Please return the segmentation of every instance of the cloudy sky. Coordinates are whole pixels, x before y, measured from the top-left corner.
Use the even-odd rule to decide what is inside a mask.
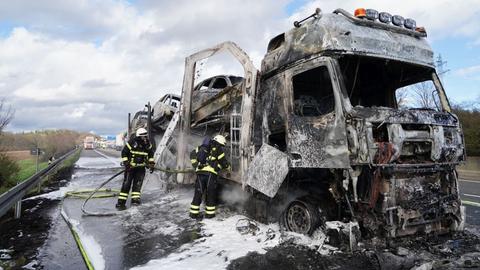
[[[84,131],[93,131],[99,134],[115,134],[126,128],[127,113],[140,110],[148,100],[154,103],[165,93],[180,92],[183,75],[184,58],[191,53],[227,40],[234,41],[248,53],[258,69],[269,39],[291,28],[294,21],[312,13],[316,7],[322,8],[323,12],[330,12],[339,7],[351,12],[357,7],[358,1],[344,0],[305,1],[301,0],[204,0],[200,1],[190,0],[164,1],[146,0],[17,0],[0,2],[0,96],[16,109],[15,118],[6,130],[16,131],[57,128],[66,128]],[[361,2],[364,8],[372,8],[416,19],[418,25],[425,26],[435,53],[440,54],[447,63],[448,72],[443,79],[447,92],[453,102],[480,101],[480,0],[449,1],[443,0],[406,0],[400,1],[366,0]],[[220,58],[207,60],[204,76],[217,72],[236,73],[239,68],[235,63],[225,65],[226,61]]]

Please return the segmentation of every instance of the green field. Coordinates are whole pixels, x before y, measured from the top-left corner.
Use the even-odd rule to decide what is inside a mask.
[[[23,159],[25,160],[20,160],[16,161],[17,164],[20,169],[19,170],[14,178],[10,181],[6,182],[1,186],[0,187],[0,194],[2,194],[17,184],[24,181],[36,173],[36,166],[35,159]],[[43,162],[39,163],[39,170],[40,170],[48,166],[47,162]]]
[[[20,169],[17,174],[17,178],[16,176],[17,181],[21,182],[27,179],[36,173],[36,163],[35,159],[26,159],[22,160],[16,161]],[[47,167],[49,163],[45,162],[40,162],[39,165],[39,171]]]

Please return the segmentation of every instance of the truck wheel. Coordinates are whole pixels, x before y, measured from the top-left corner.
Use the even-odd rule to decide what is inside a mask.
[[[284,213],[285,223],[287,229],[293,232],[303,234],[310,235],[317,229],[321,222],[321,219],[319,209],[314,204],[304,201],[299,200],[295,200],[287,207]]]

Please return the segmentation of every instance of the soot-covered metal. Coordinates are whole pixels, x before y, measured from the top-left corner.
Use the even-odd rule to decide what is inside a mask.
[[[395,237],[424,232],[443,232],[462,229],[463,212],[458,192],[458,183],[455,167],[464,160],[465,151],[462,131],[457,117],[452,113],[445,92],[433,66],[433,53],[424,36],[412,30],[380,26],[378,22],[364,22],[341,10],[331,14],[317,13],[306,22],[272,39],[262,63],[261,73],[255,69],[247,55],[231,41],[197,53],[187,58],[182,97],[181,121],[177,149],[177,167],[182,168],[187,164],[187,153],[192,147],[193,138],[222,133],[230,138],[227,148],[234,171],[223,175],[224,179],[242,184],[243,189],[251,194],[252,201],[258,201],[258,207],[264,207],[269,219],[283,221],[288,229],[305,228],[301,233],[311,233],[328,220],[359,221],[363,237],[382,236]],[[245,68],[245,79],[212,92],[193,91],[195,62],[227,49]],[[430,83],[435,107],[407,107],[399,98],[399,92],[425,82]],[[178,176],[177,182],[184,183],[183,176]],[[297,226],[306,222],[309,226]]]

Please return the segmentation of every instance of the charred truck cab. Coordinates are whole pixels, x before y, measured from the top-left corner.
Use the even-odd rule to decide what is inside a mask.
[[[186,153],[194,143],[192,139],[200,115],[224,115],[224,120],[208,126],[208,133],[225,132],[230,134],[230,161],[236,165],[231,173],[223,176],[227,181],[239,183],[252,196],[251,214],[264,221],[283,220],[287,228],[297,232],[309,234],[329,220],[358,220],[363,236],[398,237],[417,233],[444,232],[462,229],[464,217],[458,190],[456,167],[465,157],[463,134],[457,117],[453,114],[433,62],[433,51],[425,40],[426,34],[422,28],[415,28],[414,21],[394,15],[394,24],[390,24],[391,17],[368,10],[367,15],[354,16],[339,8],[330,14],[322,14],[318,8],[314,14],[302,22],[296,22],[294,28],[270,40],[260,73],[256,71],[247,56],[232,43],[225,43],[187,58],[183,90],[177,166],[182,169],[187,163]],[[208,105],[192,107],[194,63],[223,49],[228,50],[245,66],[245,79],[237,87],[237,91],[229,90],[222,95],[211,97]],[[179,175],[177,181],[185,183],[189,179]],[[234,123],[235,116],[240,118],[240,125]]]

